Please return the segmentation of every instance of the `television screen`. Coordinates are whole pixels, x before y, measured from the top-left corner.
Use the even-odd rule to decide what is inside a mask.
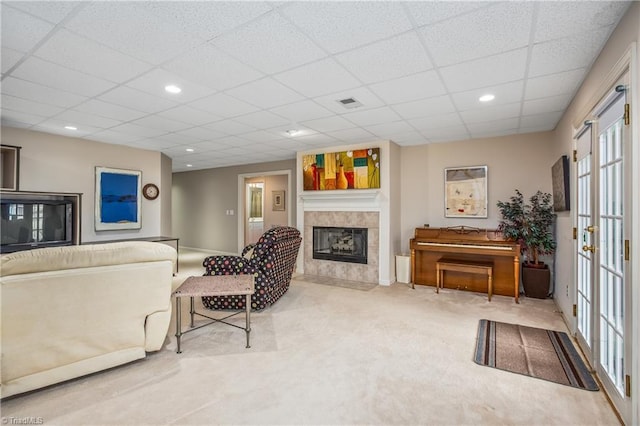
[[[0,203],[1,223],[0,236],[2,252],[9,252],[33,248],[58,245],[72,245],[72,203],[68,201],[46,200],[31,201],[25,200],[9,200],[3,199]]]

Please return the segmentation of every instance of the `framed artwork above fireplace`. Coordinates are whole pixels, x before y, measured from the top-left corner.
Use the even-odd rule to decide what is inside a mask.
[[[308,191],[374,189],[380,188],[380,148],[369,148],[367,149],[304,155],[302,159],[303,167],[303,190]]]

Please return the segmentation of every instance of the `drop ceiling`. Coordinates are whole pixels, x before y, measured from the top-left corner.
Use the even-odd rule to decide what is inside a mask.
[[[587,72],[631,2],[580,1],[560,2],[401,2],[397,1],[319,2],[125,2],[22,2],[2,1],[2,125],[163,152],[173,159],[174,172],[296,158],[294,153],[338,145],[391,140],[404,146],[553,130]],[[180,94],[170,94],[163,89],[170,83],[183,89]],[[339,101],[351,98],[362,105],[351,109]],[[490,92],[496,98],[484,104],[477,99]]]

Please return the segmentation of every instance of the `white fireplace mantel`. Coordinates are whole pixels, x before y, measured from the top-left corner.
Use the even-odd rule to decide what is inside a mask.
[[[300,193],[299,197],[301,206],[303,211],[379,211],[382,197],[380,190],[375,189],[371,190],[363,189],[361,190],[341,190],[319,191],[307,191]]]

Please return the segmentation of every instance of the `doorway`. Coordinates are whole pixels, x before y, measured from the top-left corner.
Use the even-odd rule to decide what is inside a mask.
[[[291,226],[293,222],[293,205],[291,174],[291,170],[281,170],[269,172],[241,174],[238,178],[238,249],[239,253],[247,245],[256,242],[262,234],[272,227],[282,225]]]
[[[603,99],[593,110],[576,138],[576,172],[577,204],[576,225],[577,233],[576,256],[576,293],[577,341],[596,372],[606,391],[625,423],[630,424],[631,416],[630,379],[632,362],[631,283],[631,264],[629,260],[629,242],[631,234],[631,181],[630,177],[631,137],[628,122],[628,95],[629,79],[626,71]]]

